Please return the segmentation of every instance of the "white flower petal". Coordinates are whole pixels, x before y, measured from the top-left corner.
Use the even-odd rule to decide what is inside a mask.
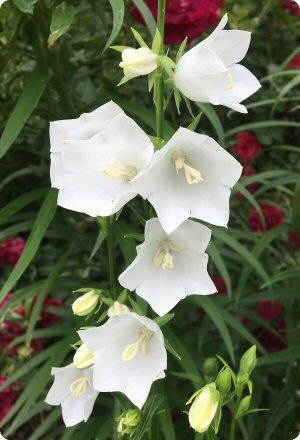
[[[239,63],[245,56],[249,48],[251,40],[251,32],[236,30],[225,30],[220,33],[214,40],[204,45],[209,49],[214,52],[220,57],[224,64],[228,66],[232,64]]]
[[[147,301],[155,312],[162,316],[170,311],[177,303],[188,295],[193,294],[210,294],[216,291],[215,287],[207,273],[207,263],[208,257],[204,252],[209,242],[211,234],[210,230],[206,227],[190,220],[186,221],[170,235],[164,234],[158,219],[151,219],[146,223],[145,234],[145,242],[141,245],[137,247],[137,257],[129,267],[120,275],[119,280],[120,284],[132,291],[136,290],[136,293]],[[163,240],[171,240],[174,245],[178,247],[178,251],[172,253],[174,267],[166,270],[161,267],[155,267],[154,262],[154,258]]]
[[[60,405],[63,400],[69,395],[69,389],[72,383],[78,378],[78,374],[72,363],[67,366],[62,368],[52,368],[51,374],[54,375],[54,382],[47,395],[45,401],[47,403],[50,405],[56,406]]]
[[[62,183],[63,175],[63,171],[64,173],[63,167],[61,153],[59,153],[55,152],[50,154],[51,163],[50,172],[51,186],[54,188],[60,189]]]

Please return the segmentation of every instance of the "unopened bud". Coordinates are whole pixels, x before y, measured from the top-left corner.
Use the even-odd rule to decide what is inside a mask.
[[[249,408],[251,401],[251,396],[249,395],[245,397],[241,400],[241,401],[237,410],[236,417],[237,418],[243,415]]]
[[[89,367],[93,365],[94,361],[94,353],[88,349],[86,345],[83,343],[78,349],[75,354],[74,357],[73,361],[75,368],[80,369],[84,369]]]
[[[220,400],[220,393],[216,389],[215,383],[211,383],[202,388],[202,389],[191,398],[189,402],[194,399],[194,401],[189,411],[189,419],[190,425],[196,432],[201,433],[207,431],[211,424],[216,414]]]
[[[137,428],[140,422],[141,418],[141,414],[139,410],[137,409],[129,409],[131,410],[124,411],[117,420],[119,422],[118,425],[117,430],[120,437],[121,437],[128,434],[129,435],[133,435]]]
[[[206,358],[203,364],[203,371],[206,376],[213,376],[217,373],[218,367],[218,361],[215,357]]]
[[[119,315],[130,312],[129,308],[125,305],[120,303],[117,301],[116,300],[110,308],[109,306],[108,313],[108,317],[116,316]]]
[[[74,314],[78,316],[85,316],[92,312],[97,306],[99,301],[99,295],[95,290],[91,290],[78,298],[75,301],[72,305],[72,309]]]
[[[23,359],[28,358],[31,354],[33,350],[32,349],[30,346],[31,345],[21,345],[17,350],[17,351],[19,358]]]
[[[218,390],[222,396],[224,396],[230,391],[231,387],[231,375],[229,370],[227,369],[229,368],[224,368],[226,369],[221,370],[216,380],[216,385]]]
[[[256,346],[254,345],[248,350],[244,353],[241,359],[240,364],[239,374],[241,377],[245,377],[250,376],[255,367],[257,362],[256,353]]]
[[[157,55],[153,53],[150,49],[145,47],[142,47],[137,49],[133,48],[127,48],[122,51],[122,62],[119,64],[121,68],[123,68],[125,78],[134,78],[143,75],[147,75],[157,69],[158,66],[157,61]]]

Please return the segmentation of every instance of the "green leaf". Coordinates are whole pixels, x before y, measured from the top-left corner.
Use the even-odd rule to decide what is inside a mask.
[[[112,9],[113,15],[113,27],[110,35],[108,39],[105,47],[103,51],[103,52],[112,45],[113,42],[117,37],[121,29],[123,23],[125,10],[124,7],[124,1],[122,0],[109,0]]]
[[[298,237],[300,237],[300,220],[299,222],[300,216],[300,183],[296,188],[293,199],[293,208],[292,219],[294,227],[296,230]]]
[[[48,47],[52,47],[57,40],[62,36],[66,34],[73,20],[75,13],[74,6],[67,6],[63,3],[58,6],[53,10],[51,22],[50,27],[50,34],[48,40]]]
[[[223,127],[221,122],[215,110],[211,104],[203,103],[197,103],[197,105],[210,121],[218,137],[218,141],[223,147],[225,144],[225,136]]]
[[[203,113],[202,112],[198,114],[193,120],[187,128],[188,129],[194,132],[195,132],[199,123]]]
[[[279,127],[283,127],[300,128],[300,123],[298,122],[279,120],[271,120],[273,121],[268,120],[268,121],[257,122],[244,124],[236,127],[228,131],[225,136],[226,139],[231,137],[237,133],[244,131],[259,130],[269,128]]]
[[[0,139],[0,159],[4,156],[18,136],[38,103],[50,78],[50,72],[46,73],[37,68],[32,74],[24,89],[7,123]]]
[[[34,7],[38,0],[13,0],[14,4],[23,12],[32,14],[34,9]]]
[[[140,425],[139,428],[134,435],[133,435],[131,440],[141,440],[145,439],[145,436],[146,432],[150,426],[153,417],[154,417],[158,410],[161,406],[164,400],[163,396],[159,394],[156,394],[149,397],[147,402],[142,412]]]
[[[176,358],[181,361],[181,357],[179,355],[167,339],[164,340],[165,346],[168,352],[174,356]]]
[[[257,367],[259,367],[267,365],[272,365],[276,363],[281,363],[292,362],[300,359],[300,345],[298,345],[270,354],[268,354],[264,356],[259,358],[257,362]]]
[[[152,37],[156,36],[155,35],[156,29],[156,23],[154,18],[149,8],[146,3],[142,0],[133,0],[133,2],[137,8],[140,12]]]
[[[0,303],[12,289],[30,264],[38,250],[41,242],[55,214],[57,206],[57,189],[51,189],[48,194],[37,216],[31,233],[27,241],[21,257],[6,281],[0,293]]]

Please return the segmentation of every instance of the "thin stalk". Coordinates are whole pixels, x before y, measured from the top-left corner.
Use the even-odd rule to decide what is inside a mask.
[[[113,248],[113,244],[111,226],[111,217],[107,217],[106,220],[106,233],[107,251],[108,255],[109,273],[109,278],[111,294],[113,299],[116,299],[116,295],[115,274],[114,259]]]
[[[164,100],[164,89],[163,72],[161,68],[159,68],[159,72],[158,76],[156,80],[155,91],[156,113],[156,132],[158,138],[163,139],[164,135],[164,110],[165,112],[164,105],[165,105]],[[158,0],[158,6],[157,27],[162,39],[160,54],[164,54],[164,24],[165,20],[166,0]]]
[[[238,398],[236,403],[232,418],[230,428],[230,440],[235,440],[236,424],[236,416],[238,408],[239,408],[242,396],[242,393]]]

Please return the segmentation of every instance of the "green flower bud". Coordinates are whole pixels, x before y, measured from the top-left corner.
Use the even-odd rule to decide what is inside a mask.
[[[222,396],[224,396],[230,391],[231,387],[231,375],[229,370],[227,369],[229,368],[225,368],[220,371],[216,380],[216,385],[218,390]]]
[[[240,366],[239,375],[243,377],[249,377],[254,369],[256,365],[257,361],[256,354],[256,347],[255,345],[250,348],[250,349],[246,351],[242,357],[240,362]]]
[[[22,345],[17,349],[17,353],[19,357],[19,358],[23,359],[28,358],[31,354],[33,350],[32,349],[29,345]]]
[[[99,302],[99,295],[95,290],[91,290],[78,298],[75,301],[72,305],[73,313],[78,316],[85,316],[92,312],[97,306]]]
[[[192,396],[188,403],[194,399],[194,401],[189,411],[189,419],[190,425],[197,433],[202,433],[208,430],[216,414],[220,400],[220,393],[216,389],[215,382],[207,385],[200,390]]]
[[[249,408],[251,401],[251,396],[249,395],[245,397],[241,400],[241,401],[237,410],[236,417],[237,418],[242,416]]]
[[[117,430],[119,435],[119,437],[121,437],[128,434],[131,437],[135,432],[140,422],[141,418],[141,414],[139,410],[137,409],[132,409],[125,411],[117,418],[118,424]]]
[[[218,361],[215,357],[206,358],[203,364],[203,371],[206,376],[213,376],[217,373],[218,367]]]

